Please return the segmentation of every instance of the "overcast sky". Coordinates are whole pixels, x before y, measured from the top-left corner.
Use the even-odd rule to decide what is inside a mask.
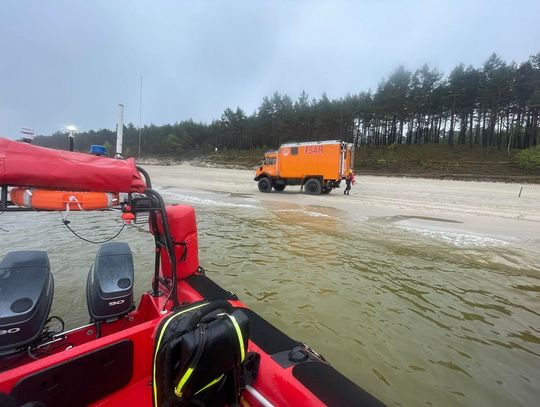
[[[17,138],[21,127],[32,127],[40,134],[50,134],[72,123],[84,130],[115,127],[117,103],[126,105],[125,122],[139,124],[139,84],[143,75],[142,124],[165,124],[191,118],[207,122],[220,117],[225,108],[239,106],[249,114],[255,111],[264,97],[278,91],[296,99],[302,90],[318,99],[324,91],[331,99],[374,88],[400,64],[412,70],[426,63],[446,73],[461,62],[478,66],[494,51],[507,61],[523,61],[540,50],[540,1],[451,0],[441,1],[416,0],[330,1],[112,1],[0,0],[0,136]]]

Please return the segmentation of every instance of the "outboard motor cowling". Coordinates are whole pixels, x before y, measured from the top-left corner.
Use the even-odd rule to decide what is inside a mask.
[[[134,268],[132,254],[128,244],[119,242],[113,242],[102,245],[98,251],[94,263],[89,272],[87,284],[87,300],[89,312],[93,321],[101,321],[119,317],[124,315],[131,311],[133,304],[133,292]]]
[[[48,318],[53,298],[54,284],[53,277],[50,271],[50,265],[47,253],[43,251],[17,251],[8,253],[0,263],[0,355],[10,354],[39,339]]]

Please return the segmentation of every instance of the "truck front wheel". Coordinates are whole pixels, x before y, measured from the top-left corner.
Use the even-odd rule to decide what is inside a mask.
[[[316,178],[309,178],[304,185],[305,190],[308,194],[315,195],[320,195],[322,190],[322,186],[320,181]]]
[[[265,177],[262,177],[258,182],[258,188],[260,192],[267,193],[271,192],[272,188],[272,184],[269,178]]]

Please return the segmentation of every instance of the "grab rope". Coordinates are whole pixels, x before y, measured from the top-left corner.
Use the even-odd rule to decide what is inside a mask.
[[[101,244],[106,243],[116,238],[124,229],[126,225],[125,222],[122,226],[118,232],[113,236],[102,241],[93,241],[85,238],[76,233],[69,225],[69,221],[63,221],[64,225],[77,237],[82,240],[88,243],[95,244]]]
[[[188,245],[186,241],[182,241],[180,242],[174,242],[172,243],[176,246],[183,246],[184,248],[181,258],[179,259],[179,263],[181,263],[185,261],[187,257],[188,253]]]
[[[66,202],[66,209],[63,219],[64,224],[69,223],[69,221],[67,220],[70,210],[70,204],[71,202],[75,202],[77,205],[80,211],[84,211],[84,210],[81,205],[77,198],[75,196],[71,195],[68,199],[68,202]]]
[[[69,225],[70,221],[68,220],[68,216],[70,212],[70,203],[75,202],[77,205],[80,211],[84,211],[84,209],[81,205],[79,201],[75,196],[71,195],[68,199],[68,201],[66,204],[66,210],[62,218],[62,221],[67,228],[77,237],[82,240],[88,243],[95,244],[101,244],[106,243],[116,238],[124,229],[126,224],[124,223],[118,232],[113,236],[109,238],[102,241],[93,241],[85,238],[76,233]]]

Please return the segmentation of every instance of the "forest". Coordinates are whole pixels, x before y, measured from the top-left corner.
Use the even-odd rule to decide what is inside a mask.
[[[375,92],[368,90],[331,100],[324,94],[316,100],[303,91],[294,102],[290,96],[277,93],[264,98],[256,111],[249,115],[239,107],[225,109],[220,118],[207,123],[184,120],[164,125],[146,125],[140,129],[141,146],[139,152],[139,129],[131,123],[124,127],[124,149],[126,156],[176,156],[180,157],[195,152],[207,152],[217,150],[238,150],[274,148],[284,142],[339,139],[354,143],[357,147],[372,146],[440,144],[502,149],[506,150],[531,148],[539,143],[540,89],[540,52],[521,63],[507,63],[494,53],[479,67],[457,65],[447,76],[426,64],[412,72],[401,66],[381,81]],[[114,130],[103,129],[76,134],[75,150],[88,151],[91,144],[103,144],[114,154],[116,135]],[[67,133],[58,132],[50,136],[35,137],[34,144],[67,150],[68,142]]]

